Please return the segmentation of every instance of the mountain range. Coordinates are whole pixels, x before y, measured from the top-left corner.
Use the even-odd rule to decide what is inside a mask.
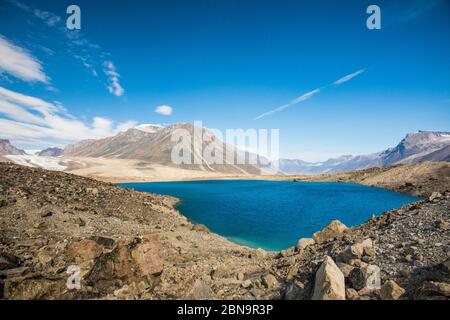
[[[349,171],[374,167],[385,167],[400,164],[407,164],[418,163],[426,161],[440,162],[441,161],[450,161],[450,132],[442,132],[420,131],[418,132],[409,134],[396,146],[377,153],[353,156],[347,155],[321,162],[314,163],[297,160],[281,159],[279,165],[280,171],[289,174],[310,174],[333,173]]]
[[[214,150],[220,155],[225,155],[227,150],[232,150],[236,158],[248,159],[250,154],[228,145],[217,139],[210,130],[203,128],[199,129],[200,134],[196,134],[193,124],[187,123],[179,123],[165,127],[157,125],[142,125],[117,134],[115,136],[97,140],[85,140],[75,144],[66,146],[62,152],[62,156],[118,159],[133,159],[166,166],[176,166],[181,168],[206,171],[239,174],[244,173],[259,174],[259,168],[246,164],[248,162],[243,161],[239,164],[225,161],[225,157],[222,157],[223,164],[216,164],[206,160],[203,156],[203,149],[214,146]],[[187,133],[192,140],[190,146],[193,150],[191,158],[191,164],[182,163],[184,164],[175,165],[172,160],[172,150],[179,142],[172,139],[177,130],[182,130]]]
[[[232,174],[257,174],[261,171],[276,167],[265,158],[239,149],[229,145],[217,139],[213,132],[205,128],[201,128],[200,134],[195,135],[194,125],[187,123],[179,123],[167,126],[145,124],[119,133],[114,136],[95,140],[85,140],[75,144],[67,145],[64,149],[56,148],[49,148],[37,153],[37,156],[48,157],[65,157],[109,159],[131,159],[141,161],[143,166],[150,164],[155,164],[170,167],[177,167],[190,170],[196,170]],[[408,134],[397,146],[376,153],[364,155],[347,155],[321,162],[308,162],[297,159],[280,159],[277,167],[278,173],[291,174],[315,174],[343,172],[374,167],[385,167],[400,164],[420,163],[426,161],[438,162],[442,161],[450,162],[450,132],[418,131],[420,132]],[[192,154],[192,164],[175,165],[171,158],[173,148],[180,142],[172,140],[175,130],[185,130],[194,141],[189,145],[194,147]],[[26,156],[25,151],[16,148],[7,140],[0,140],[0,155],[7,155]],[[210,146],[223,157],[224,164],[214,164],[204,159],[202,150]],[[245,162],[251,157],[256,157],[257,161],[256,165],[230,163],[226,161],[225,153],[231,149],[235,158]]]

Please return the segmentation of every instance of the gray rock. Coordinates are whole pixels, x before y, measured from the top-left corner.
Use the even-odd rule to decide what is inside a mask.
[[[377,267],[375,266],[369,265],[353,269],[350,273],[348,278],[351,285],[353,289],[360,290],[365,288],[369,285],[375,285],[379,281],[378,276],[376,273]]]

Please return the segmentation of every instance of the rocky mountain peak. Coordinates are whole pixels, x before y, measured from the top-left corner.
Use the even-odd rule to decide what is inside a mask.
[[[62,154],[63,150],[60,148],[56,147],[52,147],[43,150],[37,153],[38,156],[45,156],[54,157],[58,157]]]
[[[17,148],[12,145],[9,140],[4,139],[0,139],[0,155],[25,155],[26,153],[25,151]]]

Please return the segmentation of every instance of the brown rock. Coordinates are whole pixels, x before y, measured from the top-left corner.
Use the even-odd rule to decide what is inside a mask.
[[[348,288],[345,290],[346,294],[346,299],[349,300],[359,300],[359,296],[358,292],[354,289],[352,288]]]
[[[92,236],[88,239],[95,241],[98,244],[106,248],[111,249],[114,247],[115,241],[114,239],[102,236]]]
[[[335,239],[339,239],[343,237],[345,230],[349,229],[345,225],[338,220],[334,220],[327,226],[321,231],[314,233],[313,236],[315,243],[321,244],[330,240]]]
[[[152,275],[159,275],[162,273],[164,264],[163,254],[163,250],[160,244],[156,235],[148,235],[144,243],[138,245],[131,253],[131,255],[134,261],[139,268],[143,276]]]
[[[271,274],[270,274],[263,276],[261,279],[263,284],[266,288],[271,289],[277,287],[279,284],[278,280]]]
[[[11,300],[25,300],[52,299],[62,298],[67,289],[65,279],[54,280],[46,279],[36,279],[30,278],[28,279],[16,278],[6,279],[4,285],[4,298]]]
[[[382,300],[398,300],[405,292],[405,290],[401,287],[394,281],[393,280],[389,280],[384,283],[382,287],[381,286],[380,296]]]
[[[79,263],[91,260],[93,260],[98,257],[102,254],[102,247],[92,240],[85,239],[77,242],[75,242],[69,245],[67,254],[76,262]]]

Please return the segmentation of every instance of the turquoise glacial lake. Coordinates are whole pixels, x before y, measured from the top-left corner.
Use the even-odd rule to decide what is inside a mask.
[[[141,191],[174,196],[182,200],[176,208],[192,222],[206,225],[211,231],[242,245],[269,250],[281,250],[295,245],[298,239],[305,237],[311,237],[313,233],[322,229],[333,220],[338,219],[348,226],[355,226],[368,220],[373,214],[379,215],[384,212],[418,200],[418,198],[378,188],[349,183],[266,181],[220,181],[213,181],[134,183],[120,184],[120,186]]]

